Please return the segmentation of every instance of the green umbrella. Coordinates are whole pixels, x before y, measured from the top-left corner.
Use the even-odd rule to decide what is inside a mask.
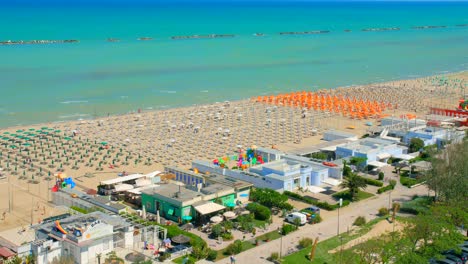
[[[15,149],[18,147],[15,145],[10,145],[10,148]]]
[[[99,144],[103,145],[107,145],[109,143],[104,141]]]
[[[63,139],[68,141],[72,139],[69,137],[64,137]]]
[[[1,138],[4,140],[9,140],[11,138],[5,137]]]
[[[22,130],[18,130],[15,132],[20,133],[25,132]]]
[[[5,132],[2,134],[11,134],[9,132]]]
[[[60,131],[62,130],[56,130],[53,132],[58,133],[62,132]]]
[[[32,145],[29,143],[25,143],[21,145],[28,147]]]
[[[34,128],[30,128],[29,131],[34,131],[36,129]]]
[[[44,130],[48,129],[48,127],[43,127],[40,129]]]

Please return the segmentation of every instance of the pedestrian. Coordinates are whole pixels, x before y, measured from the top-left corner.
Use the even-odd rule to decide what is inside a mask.
[[[230,259],[231,264],[235,264],[236,262],[236,260],[233,254],[232,256],[231,254]]]

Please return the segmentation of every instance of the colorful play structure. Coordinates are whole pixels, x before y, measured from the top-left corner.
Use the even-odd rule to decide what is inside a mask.
[[[468,113],[468,99],[461,99],[460,98],[459,103],[458,109],[462,111],[467,111]]]
[[[66,188],[69,186],[72,190],[76,185],[77,184],[73,181],[72,177],[67,177],[65,173],[59,173],[55,175],[56,177],[56,183],[52,188],[52,192],[56,192],[61,189]]]
[[[239,152],[237,155],[227,156],[219,158],[213,160],[213,164],[220,167],[224,168],[229,161],[233,161],[235,162],[238,169],[246,170],[249,166],[253,166],[259,164],[264,164],[264,162],[262,156],[256,154],[256,146],[251,146],[253,147],[249,148],[245,151],[241,148],[239,148]]]
[[[455,117],[463,119],[464,117],[464,121],[459,121],[459,125],[462,126],[468,126],[468,100],[464,99],[459,99],[459,104],[457,108],[453,110],[452,109],[434,108],[430,108],[430,112],[431,114],[440,115],[451,117]]]
[[[68,232],[61,227],[63,226],[61,226],[59,221],[57,219],[55,222],[55,226],[57,230],[64,234],[68,234]]]
[[[398,105],[393,105],[390,103],[373,101],[358,99],[354,97],[344,97],[341,95],[331,95],[325,92],[307,92],[304,91],[300,92],[293,92],[284,94],[265,96],[261,96],[252,99],[257,102],[278,105],[297,107],[312,109],[319,111],[323,111],[339,113],[344,116],[354,119],[381,118],[382,112],[388,109],[396,109]]]

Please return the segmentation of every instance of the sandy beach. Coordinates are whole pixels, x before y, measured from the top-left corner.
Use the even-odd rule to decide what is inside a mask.
[[[372,126],[378,125],[378,116],[362,119],[351,118],[338,112],[333,112],[257,102],[251,99],[219,103],[158,111],[146,111],[126,115],[102,117],[91,120],[83,120],[5,128],[0,130],[0,167],[3,175],[0,181],[0,213],[2,217],[0,231],[37,222],[44,218],[66,210],[54,207],[50,202],[50,189],[54,184],[56,172],[62,171],[73,178],[78,188],[84,190],[95,189],[100,181],[117,177],[121,171],[147,173],[156,170],[163,170],[164,166],[171,165],[189,168],[193,159],[211,160],[233,152],[240,146],[276,147],[284,151],[322,142],[322,132],[329,129],[343,130],[361,136]],[[368,101],[391,103],[392,107],[384,110],[381,114],[397,116],[411,113],[424,120],[430,107],[455,108],[468,80],[468,71],[439,77],[431,77],[325,90],[319,90],[322,94]],[[12,198],[9,206],[8,194]]]

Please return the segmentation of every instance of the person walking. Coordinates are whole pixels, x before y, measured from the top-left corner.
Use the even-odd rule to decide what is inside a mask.
[[[230,259],[231,264],[235,264],[236,262],[236,260],[233,254],[232,256],[231,254]]]

